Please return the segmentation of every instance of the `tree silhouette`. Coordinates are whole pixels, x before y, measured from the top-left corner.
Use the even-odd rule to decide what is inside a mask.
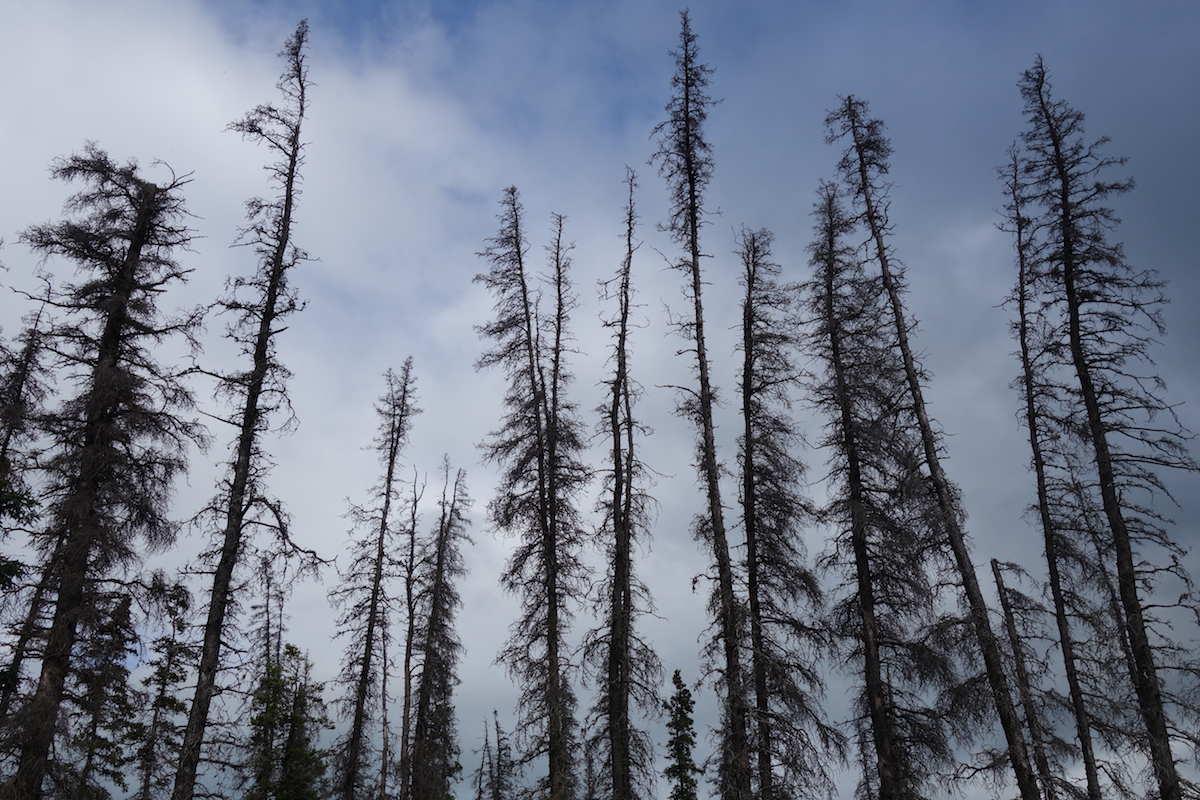
[[[177,527],[166,518],[173,479],[186,468],[185,448],[205,442],[202,428],[179,415],[191,409],[192,399],[177,373],[156,363],[152,349],[173,337],[190,337],[199,322],[198,314],[170,320],[157,309],[162,293],[185,279],[187,272],[174,260],[174,251],[190,241],[181,192],[188,179],[175,176],[161,186],[141,178],[135,162],[119,165],[92,144],[81,153],[57,161],[52,172],[58,179],[81,182],[84,188],[66,203],[71,219],[28,229],[21,238],[35,251],[72,260],[82,279],[54,290],[47,302],[64,316],[43,335],[56,357],[47,365],[63,384],[80,387],[43,423],[53,448],[45,463],[50,484],[44,491],[46,527],[38,533],[39,549],[54,567],[42,570],[54,599],[36,691],[8,728],[20,744],[16,768],[0,796],[40,798],[82,617],[97,596],[97,581],[138,564],[142,552],[170,545]]]
[[[710,606],[714,619],[713,649],[720,652],[721,662],[717,671],[722,700],[720,762],[717,778],[721,800],[749,800],[751,794],[748,737],[746,728],[747,706],[740,654],[742,628],[721,496],[721,468],[717,455],[713,412],[717,397],[710,378],[702,296],[702,278],[700,232],[705,222],[704,194],[713,173],[711,146],[702,129],[709,109],[716,102],[706,93],[712,69],[699,61],[696,35],[692,32],[689,13],[682,11],[679,47],[672,52],[677,67],[672,79],[673,93],[666,107],[668,118],[654,128],[658,148],[652,159],[667,183],[670,196],[670,217],[662,227],[685,252],[673,266],[685,274],[684,294],[692,308],[675,320],[679,334],[688,341],[695,358],[696,387],[680,387],[679,413],[697,426],[697,465],[705,491],[706,511],[693,523],[695,536],[711,549],[717,580]]]
[[[352,560],[329,595],[331,602],[341,609],[336,636],[349,636],[338,681],[346,687],[347,695],[339,704],[351,726],[337,748],[336,789],[339,797],[350,800],[362,795],[366,779],[366,752],[369,747],[367,727],[376,716],[372,706],[387,704],[382,688],[382,674],[390,669],[383,648],[385,632],[390,625],[396,599],[389,592],[389,582],[396,577],[397,566],[394,552],[399,549],[399,531],[393,519],[392,503],[398,499],[397,471],[401,454],[407,446],[414,416],[422,411],[417,407],[411,357],[406,360],[399,375],[389,370],[385,375],[386,389],[375,408],[380,423],[374,444],[383,470],[379,482],[373,489],[371,506],[352,506],[349,514],[356,528],[363,531],[352,543]]]
[[[521,687],[518,729],[523,764],[545,755],[549,771],[540,788],[550,800],[574,798],[576,745],[575,696],[568,679],[569,653],[563,641],[574,613],[568,605],[582,596],[586,571],[579,554],[586,539],[576,503],[579,494],[590,478],[590,470],[578,459],[584,447],[583,427],[565,391],[572,379],[566,359],[572,339],[566,325],[577,302],[568,278],[570,246],[563,240],[563,217],[555,214],[548,254],[549,312],[542,311],[538,295],[530,287],[523,213],[516,187],[508,188],[501,203],[500,229],[480,255],[489,263],[489,272],[475,276],[494,296],[496,318],[478,331],[495,344],[477,360],[477,369],[500,367],[509,379],[502,424],[482,446],[485,460],[502,468],[496,496],[487,506],[493,530],[518,536],[518,544],[501,577],[501,586],[521,599],[522,613],[498,658]]]
[[[254,199],[247,203],[249,226],[243,230],[239,242],[252,247],[260,262],[254,275],[232,281],[233,292],[218,305],[235,317],[227,332],[251,362],[249,370],[219,377],[218,393],[235,406],[236,441],[225,484],[210,510],[222,520],[207,608],[196,684],[171,800],[192,800],[218,672],[237,565],[245,561],[248,550],[245,534],[248,521],[268,517],[281,535],[287,525],[280,505],[266,496],[263,481],[270,462],[261,448],[261,437],[269,428],[271,415],[287,406],[286,382],[290,374],[276,356],[276,337],[284,328],[282,320],[300,308],[289,279],[290,270],[309,256],[291,241],[304,147],[300,131],[308,107],[307,22],[302,20],[280,54],[286,65],[278,85],[284,105],[260,105],[229,127],[251,141],[265,144],[278,160],[268,168],[277,196],[274,200]]]
[[[1168,536],[1152,498],[1167,494],[1158,473],[1161,469],[1199,469],[1185,448],[1186,434],[1162,394],[1162,381],[1153,373],[1150,346],[1162,332],[1162,284],[1151,270],[1136,271],[1126,262],[1122,246],[1109,242],[1109,232],[1119,222],[1107,202],[1133,188],[1132,180],[1107,181],[1110,170],[1125,160],[1102,155],[1107,140],[1085,141],[1082,113],[1054,97],[1045,67],[1040,57],[1019,81],[1028,128],[1022,135],[1019,196],[1025,199],[1031,226],[1031,282],[1037,291],[1040,313],[1058,335],[1056,358],[1041,365],[1053,377],[1068,375],[1061,419],[1067,419],[1086,449],[1087,494],[1098,495],[1103,534],[1115,574],[1123,631],[1129,647],[1129,673],[1145,733],[1145,743],[1161,800],[1176,800],[1184,795],[1171,741],[1174,736],[1195,746],[1200,739],[1169,718],[1159,656],[1176,648],[1165,636],[1157,602],[1146,598],[1157,578],[1169,573],[1187,580],[1178,561],[1179,548]],[[1193,714],[1194,710],[1181,694],[1173,695],[1178,713]],[[1166,550],[1168,564],[1156,566],[1148,550]],[[1195,605],[1189,593],[1172,607]]]

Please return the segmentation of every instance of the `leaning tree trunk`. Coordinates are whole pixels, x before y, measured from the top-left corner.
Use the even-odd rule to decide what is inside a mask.
[[[1034,375],[1034,358],[1030,341],[1029,288],[1032,282],[1027,256],[1028,240],[1028,220],[1023,214],[1018,156],[1014,147],[1011,172],[1005,174],[1012,203],[1010,208],[1018,265],[1017,303],[1018,311],[1018,339],[1021,363],[1021,384],[1024,396],[1025,413],[1036,483],[1038,510],[1043,535],[1049,582],[1071,707],[1086,778],[1088,800],[1101,800],[1099,777],[1093,746],[1090,723],[1082,689],[1060,572],[1056,528],[1051,514],[1046,461],[1042,448],[1041,418],[1038,412],[1038,395]]]
[[[1003,667],[998,644],[990,623],[988,611],[960,524],[953,491],[940,463],[937,437],[933,430],[924,401],[920,377],[908,339],[908,327],[898,284],[890,264],[889,249],[884,239],[884,225],[868,167],[867,136],[858,117],[854,98],[846,98],[846,108],[857,157],[858,176],[862,187],[859,195],[864,207],[864,218],[869,227],[884,286],[893,312],[897,343],[901,353],[913,406],[919,425],[925,457],[947,535],[970,611],[970,617],[983,658],[989,685],[1008,747],[1009,755],[1022,800],[1040,800],[1037,784]]]
[[[196,687],[185,732],[171,800],[192,800],[220,659],[224,629],[232,592],[234,572],[239,561],[245,530],[245,519],[251,503],[251,477],[256,468],[257,438],[264,425],[262,403],[269,375],[278,368],[272,357],[272,338],[283,329],[276,324],[282,314],[295,309],[295,300],[286,296],[286,276],[296,259],[291,233],[302,153],[301,126],[306,109],[307,71],[303,54],[307,43],[307,22],[301,22],[282,53],[289,62],[279,85],[287,86],[292,105],[285,111],[263,105],[231,127],[252,138],[267,141],[283,160],[272,169],[280,180],[281,197],[277,207],[267,211],[267,220],[249,230],[268,247],[260,272],[264,284],[252,340],[252,366],[249,373],[233,382],[245,392],[225,509],[221,548],[215,569],[206,617]]]

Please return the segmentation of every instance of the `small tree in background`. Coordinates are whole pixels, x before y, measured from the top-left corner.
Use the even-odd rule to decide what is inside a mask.
[[[390,669],[383,646],[396,600],[389,591],[389,583],[398,576],[395,552],[400,547],[398,526],[394,523],[392,505],[398,499],[397,476],[400,455],[407,445],[414,417],[422,410],[417,407],[411,357],[406,360],[399,375],[390,370],[384,375],[387,388],[375,408],[380,424],[374,445],[382,466],[382,477],[373,490],[372,506],[352,506],[349,515],[359,533],[352,546],[352,561],[340,578],[338,585],[329,591],[330,602],[341,609],[336,636],[349,636],[338,680],[346,689],[346,697],[337,704],[351,723],[344,739],[337,746],[336,792],[344,800],[355,800],[370,783],[365,779],[369,746],[368,726],[375,718],[376,708],[388,702],[383,690],[383,674]],[[378,773],[385,776],[387,764]]]
[[[693,753],[696,741],[693,718],[694,704],[690,690],[683,681],[679,670],[675,670],[672,677],[674,692],[664,705],[668,717],[667,728],[669,735],[667,746],[668,765],[663,773],[671,783],[670,800],[697,800],[697,776],[704,771],[695,764]]]

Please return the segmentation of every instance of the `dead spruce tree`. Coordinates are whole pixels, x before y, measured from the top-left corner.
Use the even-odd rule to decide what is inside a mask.
[[[411,797],[415,800],[441,800],[452,795],[451,788],[462,769],[458,761],[460,753],[453,701],[454,686],[458,683],[457,668],[463,647],[455,629],[455,619],[462,604],[456,583],[466,574],[462,545],[472,543],[466,531],[468,523],[466,516],[472,502],[467,491],[465,470],[456,470],[452,480],[450,463],[447,456],[443,462],[443,488],[438,522],[431,539],[424,545],[421,560],[421,594],[419,617],[418,649],[421,655],[421,669],[417,684],[411,751]]]
[[[21,348],[6,346],[0,349],[0,507],[0,523],[6,536],[31,527],[37,520],[38,506],[25,476],[26,469],[35,463],[26,450],[37,438],[36,418],[43,414],[50,391],[46,366],[49,356],[43,336],[43,320],[48,324],[47,306],[52,286],[47,278],[45,298],[39,301],[39,309],[26,318],[24,330],[17,338]],[[41,569],[28,570],[27,565],[6,555],[0,557],[0,586],[11,591],[8,595],[14,641],[11,646],[8,664],[0,672],[0,721],[6,720],[14,700],[22,689],[22,670],[26,657],[37,657],[31,653],[47,607],[46,598],[54,580],[56,557],[51,553],[43,556]]]
[[[1033,232],[1033,221],[1027,216],[1020,153],[1014,145],[1010,150],[1010,162],[999,170],[1007,196],[1003,229],[1013,235],[1018,278],[1010,303],[1018,315],[1012,326],[1022,371],[1013,386],[1020,392],[1031,453],[1030,465],[1035,477],[1037,518],[1043,539],[1049,589],[1080,759],[1083,764],[1088,800],[1100,800],[1102,793],[1093,739],[1093,727],[1081,667],[1084,663],[1077,654],[1076,637],[1080,634],[1072,630],[1072,617],[1078,622],[1080,603],[1087,603],[1087,574],[1097,567],[1086,554],[1093,548],[1073,540],[1072,531],[1083,531],[1069,474],[1063,478],[1062,448],[1072,448],[1071,437],[1057,410],[1063,399],[1064,388],[1045,374],[1045,360],[1052,357],[1059,337],[1050,320],[1038,312],[1035,266],[1039,255]],[[1088,649],[1104,648],[1106,643],[1092,636]],[[1090,610],[1081,615],[1086,619],[1096,614]]]
[[[1129,647],[1129,675],[1145,734],[1145,745],[1160,800],[1177,800],[1185,794],[1171,739],[1195,748],[1199,742],[1194,725],[1181,724],[1179,715],[1194,717],[1195,709],[1184,694],[1170,690],[1160,673],[1166,658],[1175,673],[1186,674],[1195,666],[1194,654],[1182,653],[1167,635],[1171,610],[1195,606],[1190,592],[1174,604],[1154,596],[1157,583],[1170,578],[1190,585],[1179,561],[1180,548],[1169,536],[1155,499],[1168,496],[1159,473],[1165,469],[1198,470],[1185,445],[1188,437],[1163,394],[1163,381],[1154,374],[1150,347],[1163,332],[1161,310],[1163,285],[1152,270],[1136,270],[1126,262],[1122,246],[1108,240],[1118,221],[1108,202],[1133,188],[1132,180],[1108,180],[1109,171],[1125,162],[1101,153],[1108,139],[1086,141],[1082,113],[1054,97],[1041,57],[1019,82],[1028,128],[1020,135],[1024,145],[1019,172],[1035,249],[1033,272],[1040,312],[1058,334],[1054,359],[1044,367],[1070,390],[1059,418],[1070,418],[1087,455],[1087,493],[1099,499],[1103,535],[1116,581],[1122,630]],[[1175,663],[1178,654],[1188,663]]]
[[[910,329],[902,298],[905,287],[903,265],[896,259],[888,239],[891,232],[887,176],[891,146],[881,120],[870,117],[866,102],[849,95],[826,119],[827,142],[848,141],[838,166],[839,173],[869,234],[867,253],[878,271],[891,311],[895,344],[902,359],[908,392],[922,446],[925,465],[940,512],[947,545],[952,553],[972,627],[984,664],[992,699],[1008,746],[1008,756],[1022,800],[1039,800],[1038,789],[995,636],[962,527],[963,515],[956,486],[951,484],[941,465],[941,439],[928,415],[924,399],[924,375],[909,343]]]
[[[494,344],[476,363],[477,369],[501,368],[508,378],[502,423],[481,446],[485,460],[502,468],[496,497],[487,505],[493,530],[518,537],[518,544],[501,577],[501,586],[521,599],[522,615],[511,627],[512,635],[497,658],[520,685],[518,738],[524,764],[545,756],[549,767],[537,790],[551,800],[570,800],[575,797],[577,741],[576,699],[568,678],[569,655],[564,640],[574,613],[570,607],[582,595],[587,571],[579,556],[586,539],[577,506],[578,496],[592,476],[580,457],[585,445],[583,426],[565,391],[572,379],[566,362],[572,341],[567,325],[577,301],[568,278],[570,246],[562,239],[564,217],[555,214],[548,260],[547,299],[531,286],[523,211],[516,188],[508,188],[501,202],[500,229],[481,254],[490,269],[474,278],[493,294],[496,317],[478,331]]]
[[[598,686],[597,699],[590,713],[587,752],[595,768],[595,787],[614,800],[627,800],[651,796],[654,779],[654,750],[648,733],[635,726],[635,714],[658,715],[660,702],[657,690],[662,681],[662,667],[649,642],[639,635],[634,624],[641,615],[653,610],[648,588],[639,580],[634,567],[637,547],[648,545],[653,501],[647,491],[652,476],[640,457],[640,438],[649,432],[634,416],[634,404],[643,391],[630,374],[630,338],[633,303],[632,273],[637,218],[634,204],[635,172],[627,170],[628,203],[625,210],[625,255],[616,276],[600,285],[604,299],[616,299],[617,312],[603,323],[612,333],[611,377],[605,381],[608,391],[606,401],[596,410],[601,416],[595,434],[608,442],[608,466],[602,473],[602,491],[596,507],[603,519],[598,535],[609,569],[599,588],[596,611],[603,625],[584,639],[584,658],[592,664]]]
[[[948,571],[942,528],[922,467],[920,439],[907,395],[903,364],[898,357],[880,277],[867,274],[852,237],[858,225],[845,207],[837,184],[822,183],[814,211],[814,240],[809,248],[813,275],[803,287],[806,317],[812,321],[805,348],[819,367],[808,383],[809,402],[828,419],[821,445],[829,450],[830,501],[820,515],[834,529],[821,565],[840,579],[831,615],[833,631],[840,643],[837,656],[861,675],[855,724],[864,777],[859,793],[882,800],[904,800],[929,796],[931,777],[953,760],[945,716],[935,712],[942,694],[956,683],[953,659],[927,633],[935,621],[941,597],[936,579]]]
[[[742,332],[739,389],[743,427],[739,440],[740,500],[745,538],[745,574],[748,608],[750,679],[754,701],[751,744],[756,795],[763,800],[800,796],[831,785],[830,757],[836,758],[842,749],[841,735],[823,721],[819,702],[825,686],[817,668],[818,654],[827,643],[821,622],[823,595],[818,578],[807,565],[801,525],[812,520],[812,505],[800,494],[805,467],[794,452],[802,443],[791,413],[791,391],[797,386],[800,373],[796,364],[801,335],[796,316],[796,286],[780,283],[781,268],[772,258],[773,234],[767,230],[741,230],[737,253],[742,264]]]
[[[329,595],[331,602],[340,609],[337,636],[349,637],[338,680],[347,692],[337,705],[351,726],[336,747],[335,787],[338,797],[348,800],[379,793],[368,779],[368,763],[370,748],[368,727],[375,721],[379,708],[388,701],[382,690],[382,673],[390,669],[383,648],[385,631],[389,628],[397,599],[389,591],[389,583],[396,578],[397,565],[393,554],[399,549],[400,531],[394,520],[393,505],[398,499],[397,472],[415,417],[422,410],[416,407],[415,382],[411,357],[406,360],[399,374],[388,370],[384,377],[387,389],[374,408],[380,424],[374,443],[383,472],[367,506],[352,505],[349,516],[359,534],[353,541],[349,566]]]
[[[179,375],[155,361],[154,350],[168,340],[190,337],[199,323],[199,314],[170,319],[157,308],[163,292],[184,281],[187,273],[175,259],[175,252],[190,241],[181,192],[188,179],[174,176],[161,186],[141,177],[135,163],[119,164],[92,144],[82,152],[54,163],[53,176],[84,185],[67,203],[68,220],[29,228],[21,237],[35,252],[72,261],[81,279],[55,290],[45,302],[62,317],[41,335],[53,360],[46,365],[62,385],[79,389],[43,422],[51,448],[45,461],[48,484],[43,493],[46,525],[37,535],[37,551],[54,562],[44,602],[52,605],[36,689],[24,707],[5,723],[17,746],[15,771],[0,791],[0,797],[41,798],[67,686],[73,670],[81,619],[104,591],[104,579],[118,578],[138,564],[143,553],[168,546],[177,530],[166,514],[174,478],[185,469],[187,447],[205,442],[202,428],[183,417],[193,402]]]
[[[299,195],[304,146],[300,131],[308,107],[307,22],[302,20],[280,54],[286,64],[278,85],[284,103],[260,105],[229,127],[250,141],[266,145],[275,161],[268,169],[276,196],[270,200],[256,198],[247,203],[249,226],[241,232],[240,243],[251,247],[259,259],[258,269],[249,277],[234,279],[231,294],[219,303],[219,308],[233,316],[228,332],[250,363],[245,371],[219,376],[218,392],[236,410],[228,422],[238,431],[227,475],[211,511],[220,518],[221,530],[213,553],[212,587],[209,594],[196,684],[171,800],[192,800],[221,657],[236,569],[249,552],[245,535],[248,522],[262,518],[282,534],[285,526],[279,504],[266,496],[263,482],[270,463],[260,444],[274,413],[287,410],[286,382],[290,374],[276,356],[276,337],[285,327],[281,322],[300,307],[289,281],[289,271],[309,256],[292,242],[295,204]]]
[[[720,759],[718,778],[720,800],[749,800],[752,794],[747,727],[748,707],[740,655],[741,623],[720,487],[721,467],[716,451],[714,413],[716,394],[710,379],[702,296],[703,277],[700,235],[705,219],[704,194],[713,172],[712,148],[702,129],[710,108],[715,102],[706,91],[712,70],[700,61],[687,10],[681,12],[681,29],[678,49],[671,52],[677,69],[672,78],[673,93],[666,107],[668,118],[656,126],[657,150],[652,158],[669,187],[670,218],[661,226],[685,252],[673,266],[685,274],[684,294],[691,307],[676,320],[676,327],[695,357],[695,387],[680,387],[679,414],[697,425],[697,466],[705,492],[707,510],[695,519],[694,532],[697,538],[711,549],[717,583],[710,604],[714,620],[713,647],[719,650],[718,682],[722,698]]]

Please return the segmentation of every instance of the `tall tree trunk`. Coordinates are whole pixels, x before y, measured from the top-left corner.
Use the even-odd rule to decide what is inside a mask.
[[[47,637],[37,689],[24,713],[31,722],[24,727],[24,739],[18,756],[17,770],[2,792],[6,797],[36,800],[42,796],[42,785],[47,769],[81,613],[86,608],[94,544],[99,534],[98,505],[111,465],[104,453],[112,446],[110,429],[120,408],[114,407],[112,382],[118,377],[129,320],[128,305],[138,284],[137,273],[159,210],[155,201],[159,188],[143,181],[138,188],[136,221],[129,235],[126,252],[106,306],[107,312],[96,352],[85,405],[85,420],[79,459],[80,469],[70,488],[64,516],[55,609]]]
[[[1073,181],[1058,129],[1042,94],[1042,115],[1053,143],[1055,166],[1059,179],[1058,205],[1061,278],[1067,307],[1069,349],[1087,419],[1087,428],[1094,454],[1103,510],[1110,530],[1116,559],[1118,587],[1135,668],[1131,676],[1147,733],[1152,767],[1159,785],[1160,800],[1180,800],[1182,796],[1180,781],[1170,746],[1170,736],[1152,648],[1146,629],[1138,587],[1138,578],[1130,535],[1125,520],[1114,471],[1105,424],[1081,332],[1081,298],[1076,286],[1081,265],[1074,220]]]
[[[836,293],[833,269],[826,269],[824,274],[825,290],[825,317],[830,328],[830,359],[840,420],[841,434],[847,465],[847,482],[851,528],[851,542],[855,566],[858,609],[861,621],[861,638],[864,661],[864,682],[878,777],[880,800],[899,800],[908,796],[900,754],[895,742],[896,735],[889,710],[888,693],[882,669],[870,558],[867,539],[868,519],[863,494],[863,475],[857,437],[858,424],[855,419],[842,352],[842,337],[834,304]],[[837,253],[836,235],[831,225],[826,245],[831,253]]]
[[[1012,164],[1003,173],[1011,200],[1009,220],[1014,234],[1018,265],[1017,303],[1018,309],[1018,339],[1021,364],[1021,387],[1023,391],[1026,423],[1029,435],[1036,484],[1038,513],[1043,535],[1044,549],[1061,653],[1063,658],[1076,734],[1085,771],[1088,800],[1101,800],[1099,777],[1093,746],[1089,718],[1080,681],[1074,642],[1069,621],[1059,565],[1057,533],[1051,513],[1047,479],[1047,466],[1042,447],[1042,421],[1038,411],[1038,397],[1034,374],[1034,356],[1030,338],[1029,291],[1032,284],[1031,267],[1027,254],[1029,244],[1028,220],[1023,213],[1023,198],[1021,193],[1019,157],[1014,147],[1012,154]]]
[[[288,63],[280,83],[287,86],[292,104],[284,113],[270,107],[261,107],[233,126],[245,135],[269,141],[284,161],[274,171],[280,180],[281,202],[261,235],[267,237],[270,247],[259,270],[264,284],[252,341],[252,366],[248,375],[235,383],[244,386],[244,398],[225,508],[220,554],[215,568],[206,617],[196,686],[185,732],[171,800],[192,800],[221,655],[222,641],[236,567],[242,550],[246,519],[252,500],[251,477],[256,468],[256,442],[265,425],[261,400],[268,377],[278,367],[272,356],[272,344],[280,315],[295,309],[295,301],[285,297],[287,272],[298,260],[290,236],[302,154],[301,125],[306,110],[307,72],[304,53],[307,42],[307,22],[301,22],[281,53]],[[282,126],[281,139],[273,139],[263,131],[274,123]]]
[[[418,488],[418,479],[414,469],[413,482],[409,505],[407,552],[404,563],[404,582],[406,617],[401,673],[402,691],[401,726],[398,759],[398,795],[401,800],[410,800],[412,787],[412,699],[414,672],[413,662],[418,625],[416,587],[418,506],[425,487]]]
[[[1036,778],[1030,763],[1018,716],[1015,709],[987,608],[959,521],[959,515],[953,491],[940,463],[938,439],[933,430],[924,401],[920,377],[908,339],[909,326],[906,320],[898,283],[891,266],[890,251],[884,239],[886,227],[869,167],[873,154],[868,151],[868,133],[860,116],[862,109],[861,102],[847,96],[843,108],[853,140],[861,189],[858,193],[864,208],[863,216],[869,227],[875,250],[874,254],[893,312],[897,341],[902,357],[914,410],[918,421],[927,465],[941,511],[947,537],[958,571],[970,612],[971,621],[980,647],[991,692],[1008,747],[1010,762],[1023,800],[1039,800]]]
[[[609,600],[611,620],[606,682],[611,791],[612,800],[634,800],[630,746],[631,647],[633,603],[632,596],[633,486],[635,457],[631,391],[628,372],[628,336],[635,213],[633,204],[634,176],[631,170],[627,176],[629,191],[626,222],[626,253],[619,280],[619,310],[617,322],[616,364],[608,410],[608,431],[611,437],[612,490],[609,503],[614,543],[612,554],[612,582]]]
[[[346,742],[342,769],[337,790],[341,800],[355,800],[363,769],[362,754],[369,712],[367,706],[370,692],[378,638],[386,638],[385,608],[389,605],[384,586],[386,565],[390,557],[389,551],[392,501],[395,491],[397,464],[411,424],[411,414],[421,409],[413,409],[412,392],[412,357],[405,362],[399,377],[389,369],[386,376],[387,391],[376,408],[387,423],[380,430],[384,469],[380,490],[381,500],[375,534],[375,546],[371,564],[370,587],[366,610],[366,629],[363,636],[361,666],[355,677],[351,726]],[[386,711],[386,679],[389,668],[385,652],[378,661],[382,680],[381,703]],[[385,718],[383,732],[385,749],[387,732]],[[386,767],[381,776],[381,787],[386,777]],[[386,752],[382,763],[387,764]]]
[[[1075,289],[1075,263],[1064,267],[1063,279],[1068,303],[1070,349],[1087,415],[1088,428],[1095,454],[1103,509],[1112,534],[1117,566],[1117,582],[1135,668],[1131,675],[1139,703],[1139,707],[1147,732],[1152,766],[1159,786],[1161,800],[1181,800],[1182,794],[1179,777],[1171,751],[1169,731],[1152,649],[1146,629],[1138,587],[1138,577],[1132,550],[1132,545],[1119,498],[1105,427],[1080,334],[1080,302]]]
[[[667,108],[670,118],[654,129],[661,137],[655,159],[661,161],[660,173],[668,179],[672,195],[671,222],[666,226],[686,252],[677,267],[686,274],[692,306],[690,318],[680,327],[694,345],[697,385],[696,391],[688,391],[687,416],[694,418],[700,437],[700,472],[706,496],[707,512],[699,536],[710,546],[717,573],[717,633],[723,657],[721,680],[724,690],[719,794],[722,800],[751,800],[751,777],[747,728],[747,704],[742,675],[740,622],[720,486],[720,467],[715,443],[714,390],[710,379],[703,309],[700,231],[703,221],[703,193],[712,173],[710,149],[701,128],[712,102],[705,91],[711,69],[699,62],[695,37],[687,10],[681,12],[680,46],[673,54],[676,60],[675,91]]]

